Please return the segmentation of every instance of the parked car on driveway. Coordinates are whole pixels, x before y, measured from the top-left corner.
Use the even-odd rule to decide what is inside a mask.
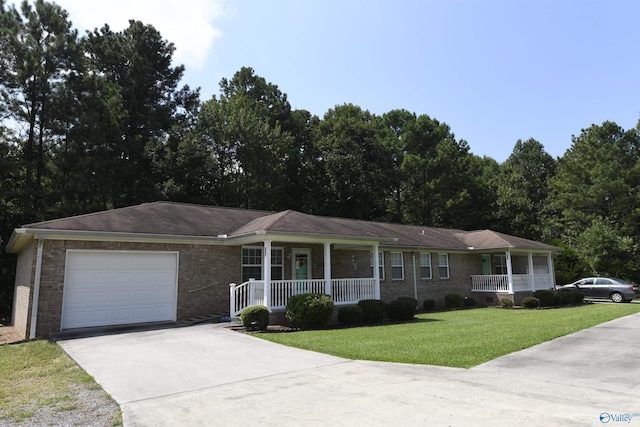
[[[614,302],[630,302],[635,298],[638,291],[638,285],[633,284],[623,280],[611,277],[593,277],[582,279],[570,284],[564,285],[557,288],[557,290],[573,290],[582,292],[586,298],[596,298],[609,299]]]

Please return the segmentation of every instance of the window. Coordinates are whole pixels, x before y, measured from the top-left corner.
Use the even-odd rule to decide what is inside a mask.
[[[378,254],[379,275],[379,280],[384,280],[384,260],[383,251],[379,251]],[[373,251],[369,254],[371,254],[371,261],[372,277],[373,275]]]
[[[246,282],[250,279],[263,280],[262,267],[262,261],[263,247],[246,246],[242,248],[242,282]],[[284,248],[271,248],[271,280],[282,280],[284,276]]]
[[[392,280],[400,280],[404,279],[404,273],[403,252],[391,252],[391,260]]]
[[[448,254],[444,253],[439,253],[438,256],[438,261],[439,277],[442,279],[448,279],[449,277],[449,271]]]
[[[506,260],[506,255],[496,255],[495,258],[495,274],[505,275],[509,273],[507,271]]]
[[[271,280],[284,280],[284,248],[271,248]]]
[[[432,279],[431,262],[431,253],[420,253],[420,279]]]
[[[262,247],[242,247],[242,282],[246,282],[250,279],[262,280]]]

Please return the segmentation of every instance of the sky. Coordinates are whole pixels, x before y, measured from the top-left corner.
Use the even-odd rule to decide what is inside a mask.
[[[352,103],[379,116],[394,109],[405,109],[419,115],[425,114],[449,125],[456,138],[466,140],[472,153],[502,162],[510,155],[517,140],[537,139],[553,157],[560,157],[571,147],[572,137],[593,124],[613,121],[626,130],[636,126],[640,117],[640,24],[640,2],[631,0],[189,0],[57,0],[81,34],[107,24],[114,30],[124,29],[131,18],[155,26],[165,39],[175,44],[174,65],[185,65],[183,84],[200,88],[203,102],[218,94],[220,78],[228,78],[245,65],[286,93],[293,109],[305,109],[320,117],[337,105]]]

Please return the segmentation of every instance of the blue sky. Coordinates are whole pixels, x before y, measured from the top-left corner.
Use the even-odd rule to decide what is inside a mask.
[[[426,114],[448,124],[458,139],[466,139],[473,153],[505,161],[518,139],[536,138],[554,158],[562,155],[571,145],[571,137],[590,125],[613,120],[626,129],[635,127],[640,117],[640,67],[637,50],[640,40],[640,2],[629,0],[540,0],[536,1],[470,0],[413,1],[349,0],[229,0],[217,2],[212,0],[110,0],[58,0],[59,4],[70,12],[70,18],[79,29],[94,28],[107,22],[115,29],[122,29],[130,17],[153,25],[177,47],[175,58],[187,67],[184,83],[200,88],[203,101],[218,93],[218,83],[223,76],[229,78],[244,65],[285,91],[294,109],[305,109],[321,117],[333,106],[350,102],[379,115],[399,107],[420,114]]]

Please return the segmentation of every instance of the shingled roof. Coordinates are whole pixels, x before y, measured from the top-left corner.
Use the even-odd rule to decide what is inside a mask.
[[[225,239],[258,234],[293,235],[322,238],[337,237],[379,241],[386,246],[442,250],[519,249],[553,251],[558,248],[538,242],[488,230],[470,231],[368,221],[311,215],[291,210],[276,212],[198,205],[170,202],[155,202],[130,207],[59,219],[26,225],[15,231],[7,250],[12,248],[16,234],[59,233],[108,234],[123,234],[155,236],[190,237]]]
[[[273,214],[274,212],[219,207],[169,202],[156,202],[82,215],[25,225],[24,229],[45,230],[57,230],[145,234],[184,236],[206,236],[213,237],[229,233],[256,219]]]

